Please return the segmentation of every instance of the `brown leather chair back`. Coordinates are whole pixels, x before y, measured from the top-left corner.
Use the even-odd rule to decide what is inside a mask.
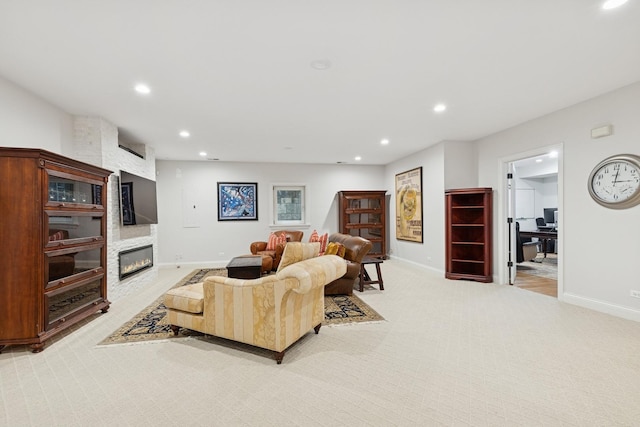
[[[283,233],[286,234],[287,238],[287,242],[301,242],[303,237],[304,232],[302,231],[288,230],[281,230],[276,232],[273,234],[280,235]]]

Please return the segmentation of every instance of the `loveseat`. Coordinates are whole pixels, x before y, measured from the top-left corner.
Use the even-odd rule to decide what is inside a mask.
[[[361,261],[371,249],[372,245],[371,241],[358,236],[353,236],[340,233],[333,233],[328,237],[328,242],[341,243],[345,248],[344,258],[346,261],[347,268],[344,276],[338,278],[325,286],[325,295],[353,295],[353,287],[360,274]]]
[[[167,309],[167,320],[176,335],[181,327],[211,335],[244,343],[274,351],[274,359],[280,364],[287,348],[312,329],[318,334],[324,315],[324,286],[346,272],[346,262],[336,255],[318,256],[315,248],[315,257],[288,265],[275,274],[250,280],[236,279],[219,276],[208,276],[203,282],[172,289],[165,294],[165,305]]]
[[[274,249],[267,249],[268,243],[267,241],[257,241],[251,243],[250,248],[251,254],[256,255],[268,256],[272,258],[271,269],[275,272],[278,268],[286,243],[278,243]],[[277,236],[281,236],[283,233],[286,237],[286,242],[301,242],[303,237],[304,231],[286,230],[281,230],[273,233]]]

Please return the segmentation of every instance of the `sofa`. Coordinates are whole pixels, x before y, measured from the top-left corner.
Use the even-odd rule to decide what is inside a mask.
[[[251,254],[256,255],[268,256],[272,258],[271,267],[271,271],[276,271],[279,265],[282,254],[286,243],[279,243],[274,250],[267,250],[268,241],[257,241],[251,243],[250,248]],[[281,230],[273,233],[278,236],[285,235],[286,237],[286,242],[301,242],[303,237],[303,231],[285,230]],[[262,265],[265,265],[264,261]]]
[[[325,286],[325,295],[352,295],[354,285],[358,279],[360,274],[361,261],[371,249],[372,245],[371,241],[358,236],[353,236],[340,233],[332,233],[328,239],[329,243],[333,242],[342,244],[345,248],[344,258],[346,261],[347,268],[344,276],[338,278]]]
[[[236,279],[220,276],[209,276],[202,282],[172,289],[165,294],[164,302],[167,309],[167,320],[176,335],[181,327],[211,335],[256,346],[273,351],[276,362],[281,363],[286,349],[311,330],[317,334],[324,318],[324,285],[345,274],[347,266],[343,259],[335,255],[319,256],[316,248],[314,257],[290,264],[274,274],[250,280]]]

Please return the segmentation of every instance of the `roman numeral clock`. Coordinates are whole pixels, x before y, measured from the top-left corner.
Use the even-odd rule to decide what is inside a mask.
[[[588,181],[588,189],[591,196],[597,203],[605,207],[615,209],[625,209],[636,205],[640,203],[640,157],[629,154],[621,154],[606,158],[595,166],[590,175]]]

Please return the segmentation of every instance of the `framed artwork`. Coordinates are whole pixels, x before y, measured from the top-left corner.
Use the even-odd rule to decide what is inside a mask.
[[[396,238],[399,240],[404,240],[423,243],[423,220],[422,197],[422,167],[418,167],[395,175],[396,215]]]
[[[257,203],[257,183],[226,183],[218,182],[218,221],[229,220],[258,220]]]
[[[272,223],[275,225],[301,225],[306,223],[306,185],[273,185],[273,204],[274,210]]]
[[[135,212],[133,202],[133,187],[132,183],[129,182],[125,183],[121,183],[121,199],[122,221],[123,225],[136,225]]]

